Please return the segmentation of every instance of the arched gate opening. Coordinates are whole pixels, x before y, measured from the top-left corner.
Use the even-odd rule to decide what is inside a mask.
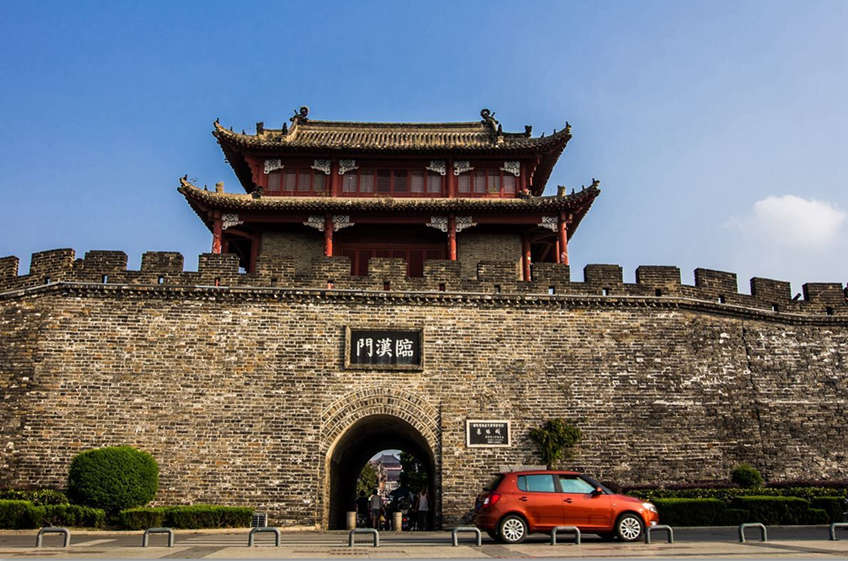
[[[329,529],[344,529],[346,522],[346,511],[352,510],[356,495],[356,481],[362,469],[371,457],[382,450],[395,449],[406,451],[416,457],[425,467],[428,474],[429,495],[432,501],[431,505],[429,526],[433,528],[433,521],[436,492],[435,483],[435,460],[434,453],[424,436],[408,422],[396,416],[385,414],[374,414],[362,418],[352,424],[341,436],[329,453],[328,463],[329,493],[329,515],[327,520]]]

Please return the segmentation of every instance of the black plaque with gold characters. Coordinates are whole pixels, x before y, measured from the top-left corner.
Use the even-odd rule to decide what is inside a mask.
[[[510,421],[506,420],[466,420],[466,443],[468,447],[506,447],[510,446]]]
[[[345,351],[345,368],[371,369],[375,368],[401,370],[419,370],[423,368],[423,338],[421,329],[385,329],[353,328],[347,327],[347,343]]]

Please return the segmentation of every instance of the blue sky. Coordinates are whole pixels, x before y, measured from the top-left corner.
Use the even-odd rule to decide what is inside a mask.
[[[604,2],[179,2],[5,2],[0,19],[0,148],[0,189],[3,195],[0,255],[18,254],[26,271],[30,252],[59,247],[124,250],[135,267],[145,250],[179,250],[193,269],[197,254],[209,250],[210,236],[176,191],[178,177],[186,174],[210,186],[221,179],[231,191],[238,184],[210,133],[212,120],[250,131],[258,120],[277,128],[298,105],[309,105],[315,119],[398,121],[461,121],[478,119],[481,107],[491,108],[508,131],[532,124],[536,135],[572,122],[574,136],[548,183],[577,187],[599,177],[603,191],[571,243],[572,279],[580,280],[586,263],[620,263],[629,282],[639,264],[679,265],[687,283],[698,266],[738,272],[743,292],[751,275],[791,280],[796,293],[803,281],[848,281],[848,157],[848,2],[641,2],[620,0]]]

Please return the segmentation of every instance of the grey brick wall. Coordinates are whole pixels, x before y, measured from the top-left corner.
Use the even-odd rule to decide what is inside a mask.
[[[438,504],[447,526],[466,516],[483,482],[501,467],[538,463],[527,437],[528,430],[555,416],[578,420],[585,437],[567,465],[626,484],[724,478],[735,463],[749,460],[772,479],[848,477],[848,432],[841,429],[848,412],[848,308],[837,284],[823,283],[808,291],[809,300],[792,302],[781,285],[755,283],[761,298],[732,292],[727,275],[698,274],[704,287],[681,286],[676,270],[644,268],[638,284],[620,283],[620,268],[590,268],[585,282],[571,282],[567,268],[548,264],[534,268],[534,282],[507,281],[509,263],[479,263],[477,279],[460,279],[457,264],[430,262],[425,279],[405,279],[398,260],[373,260],[373,278],[349,279],[346,259],[318,259],[308,273],[294,273],[292,259],[265,260],[257,275],[238,275],[232,256],[202,256],[198,273],[175,270],[175,254],[146,255],[142,271],[124,271],[120,255],[99,252],[77,261],[65,251],[44,256],[36,276],[16,276],[16,261],[0,284],[0,486],[64,486],[71,456],[88,447],[131,443],[153,453],[162,468],[158,503],[209,502],[268,508],[276,525],[313,526],[326,522],[329,454],[351,424],[370,415],[391,415],[412,425],[436,456]],[[425,369],[419,373],[343,369],[344,326],[422,327],[425,338]],[[504,418],[514,422],[511,448],[465,448],[464,426],[466,418]],[[326,290],[326,275],[334,276],[339,290]],[[100,267],[110,270],[108,283],[102,283]],[[780,312],[772,311],[772,299],[780,299]],[[655,284],[671,295],[655,296]]]

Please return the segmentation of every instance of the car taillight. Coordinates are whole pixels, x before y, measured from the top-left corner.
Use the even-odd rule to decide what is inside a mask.
[[[499,500],[501,498],[501,494],[495,493],[491,493],[486,499],[484,502],[484,505],[492,506],[496,504]]]

